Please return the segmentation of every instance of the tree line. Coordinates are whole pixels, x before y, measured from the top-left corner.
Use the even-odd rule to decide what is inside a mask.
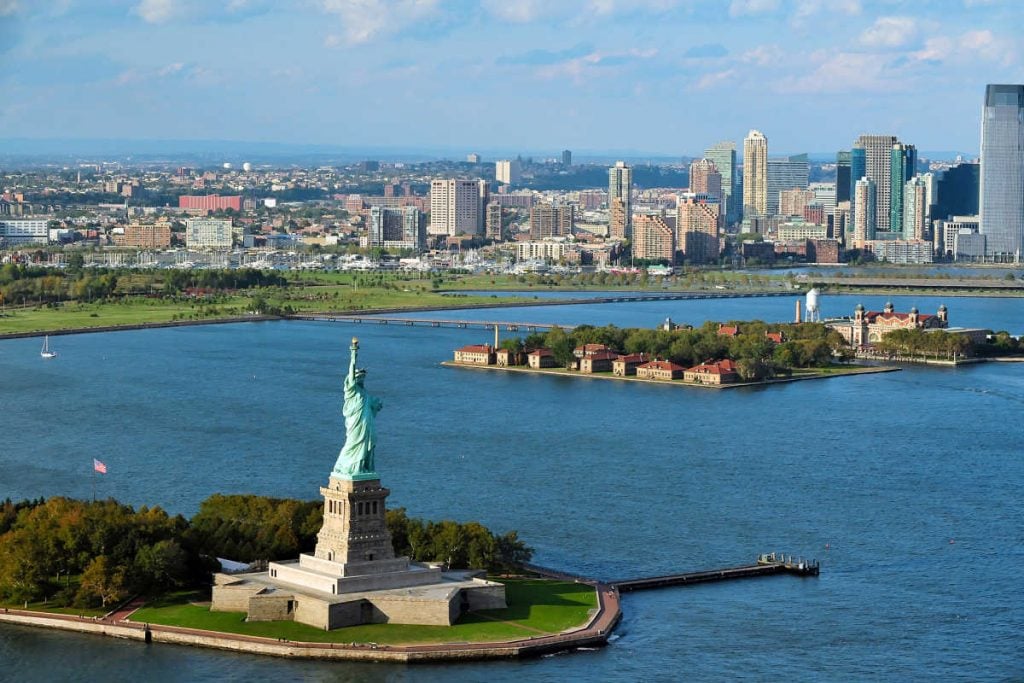
[[[113,501],[82,501],[61,497],[0,503],[0,602],[18,604],[43,600],[56,606],[108,607],[134,594],[158,592],[207,585],[220,557],[248,563],[293,558],[314,548],[323,513],[323,501],[304,501],[248,495],[216,495],[204,500],[190,521],[180,515],[172,516],[157,506],[136,508]],[[532,552],[512,531],[499,536],[477,522],[429,521],[408,517],[404,508],[387,511],[386,519],[396,553],[416,560],[442,562],[453,568],[476,568],[498,573],[530,559]]]
[[[719,333],[720,323],[709,321],[698,327],[682,326],[672,330],[637,328],[620,328],[613,325],[598,327],[583,325],[569,331],[556,327],[545,333],[531,334],[524,339],[508,338],[502,342],[502,347],[514,350],[550,349],[557,363],[565,367],[573,366],[575,348],[584,344],[603,344],[614,350],[630,354],[642,353],[653,358],[668,360],[685,367],[727,359],[735,360],[740,375],[747,380],[758,380],[789,372],[794,368],[823,367],[836,360],[846,361],[852,358],[852,350],[840,333],[820,323],[772,324],[756,321],[731,321],[725,324],[739,329],[737,336],[727,336]],[[770,333],[782,333],[782,343],[775,343],[766,335]]]

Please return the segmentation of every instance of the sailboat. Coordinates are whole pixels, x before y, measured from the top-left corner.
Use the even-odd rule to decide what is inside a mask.
[[[41,357],[44,359],[51,359],[56,357],[57,353],[49,349],[48,342],[48,335],[44,337],[44,343],[40,352]]]

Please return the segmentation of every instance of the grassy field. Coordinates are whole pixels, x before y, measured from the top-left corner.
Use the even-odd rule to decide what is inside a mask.
[[[541,580],[505,580],[509,608],[468,613],[451,627],[390,624],[373,624],[326,631],[293,622],[246,622],[244,613],[210,612],[204,597],[194,593],[178,593],[148,604],[130,617],[134,621],[305,642],[407,644],[468,642],[492,642],[555,633],[585,623],[591,610],[596,608],[596,594],[590,586],[572,583]]]

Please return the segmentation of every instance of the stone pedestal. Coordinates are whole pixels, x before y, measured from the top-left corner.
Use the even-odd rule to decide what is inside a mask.
[[[395,559],[391,538],[385,523],[385,503],[390,491],[380,485],[380,479],[357,481],[341,479],[331,476],[327,487],[321,487],[320,491],[325,499],[323,526],[318,534],[318,540],[314,554],[316,559],[343,565],[365,565],[357,573],[373,573],[377,571],[393,571],[393,569],[375,569],[386,566],[373,564],[382,561]]]

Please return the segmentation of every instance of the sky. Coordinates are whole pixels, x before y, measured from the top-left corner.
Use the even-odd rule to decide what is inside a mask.
[[[741,141],[752,127],[767,134],[770,154],[829,151],[847,148],[860,133],[893,134],[923,150],[955,150],[976,154],[984,84],[1024,82],[1023,0],[0,0],[0,138],[113,138],[147,140],[234,140],[322,145],[534,153],[631,151],[668,156],[695,155],[719,140]]]

